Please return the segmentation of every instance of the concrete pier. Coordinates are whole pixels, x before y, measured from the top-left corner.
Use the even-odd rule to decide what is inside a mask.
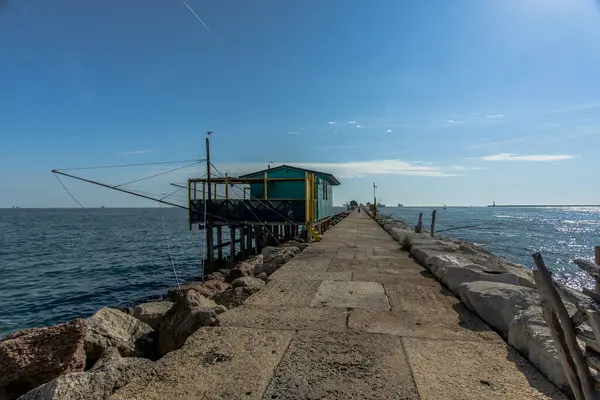
[[[134,380],[113,395],[113,399],[360,399],[564,399],[563,395],[533,367],[476,316],[470,312],[423,268],[412,260],[389,235],[366,214],[355,212],[324,234],[322,242],[314,243],[273,274],[265,288],[248,298],[244,305],[220,315],[221,326],[201,328],[189,338],[183,348],[172,352],[156,362],[153,373]]]

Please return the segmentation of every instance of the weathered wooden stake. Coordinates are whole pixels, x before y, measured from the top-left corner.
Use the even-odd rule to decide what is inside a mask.
[[[581,387],[584,400],[596,400],[595,392],[588,366],[580,350],[577,342],[575,330],[572,325],[567,311],[555,287],[549,272],[545,265],[542,257],[540,253],[533,253],[534,263],[539,271],[538,275],[539,279],[538,288],[543,288],[550,307],[555,314],[564,333],[564,342],[567,346],[566,350],[572,359]]]
[[[421,233],[422,231],[422,220],[423,214],[424,213],[420,212],[418,217],[418,221],[416,226],[415,228],[415,232],[417,233]]]
[[[431,229],[431,235],[433,238],[435,231],[435,225],[436,215],[437,211],[435,210],[432,211]]]
[[[548,297],[543,283],[540,276],[540,270],[533,270],[533,276],[539,292],[540,302],[543,313],[543,317],[548,324],[557,347],[559,359],[572,390],[575,400],[584,400],[581,384],[577,375],[576,370],[569,352],[565,339],[564,333],[556,316],[548,303]]]

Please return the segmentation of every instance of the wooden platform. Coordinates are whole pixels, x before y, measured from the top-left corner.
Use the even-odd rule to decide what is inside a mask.
[[[322,242],[313,244],[277,271],[264,289],[247,299],[245,305],[222,314],[220,327],[202,328],[190,337],[183,348],[169,354],[157,362],[154,374],[132,382],[117,392],[113,399],[387,399],[564,399],[563,395],[523,358],[435,281],[428,272],[418,265],[367,215],[355,212],[324,234]]]

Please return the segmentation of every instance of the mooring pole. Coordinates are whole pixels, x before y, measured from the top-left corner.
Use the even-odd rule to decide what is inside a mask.
[[[420,211],[417,224],[415,228],[415,232],[417,233],[421,233],[422,231],[422,221],[423,213],[421,212]]]
[[[376,193],[376,189],[377,187],[374,181],[373,184],[373,193],[374,197],[373,210],[373,216],[375,217],[377,212],[377,208]]]
[[[437,210],[433,210],[431,216],[432,214],[431,227],[431,237],[433,237],[435,232],[435,223]]]
[[[211,216],[207,214],[205,223],[207,224],[206,229],[207,235],[205,239],[207,242],[207,252],[206,256],[209,267],[213,264],[214,260],[213,241],[213,228]],[[206,157],[207,179],[207,193],[206,202],[209,210],[211,210],[210,206],[212,201],[211,190],[211,173],[210,150],[210,142],[209,137],[213,132],[207,132],[206,143]]]

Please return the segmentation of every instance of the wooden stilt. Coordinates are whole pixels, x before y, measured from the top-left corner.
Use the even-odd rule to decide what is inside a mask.
[[[223,260],[223,256],[222,243],[223,243],[222,236],[222,225],[221,227],[220,225],[216,227],[217,243],[218,248],[217,251],[217,255],[218,253],[217,259],[221,261]]]
[[[246,226],[241,226],[240,229],[240,251],[242,259],[247,256],[246,249]]]
[[[213,246],[214,248],[213,231],[213,226],[211,225],[207,225],[206,232],[207,238],[206,236],[207,251],[206,258],[205,273],[208,273],[208,270],[213,267],[212,266],[214,262],[214,253]]]
[[[229,254],[230,262],[234,262],[235,258],[236,250],[236,227],[232,225],[229,227],[230,231],[230,250]]]
[[[255,225],[255,232],[256,250],[256,254],[260,254],[264,246],[263,243],[264,243],[263,238],[263,233],[262,226]]]
[[[247,226],[245,227],[246,233],[246,252],[245,256],[249,258],[252,253],[252,226]]]

